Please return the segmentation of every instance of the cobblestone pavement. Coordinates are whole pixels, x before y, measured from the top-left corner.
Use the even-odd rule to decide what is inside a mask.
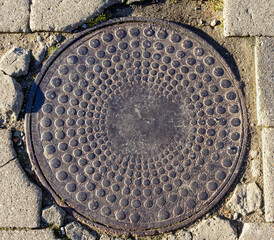
[[[168,240],[215,239],[274,239],[273,225],[274,213],[273,199],[274,137],[274,104],[273,53],[274,49],[273,34],[273,1],[239,0],[224,0],[224,6],[221,0],[187,0],[147,1],[143,3],[131,3],[141,1],[129,1],[126,5],[123,0],[69,1],[59,1],[33,0],[31,5],[29,0],[22,0],[15,4],[7,0],[0,0],[0,158],[0,240],[17,239],[99,239],[106,240],[115,238],[96,231],[78,222],[61,208],[56,205],[50,195],[45,191],[32,170],[25,148],[24,121],[26,102],[34,80],[44,62],[65,39],[71,38],[73,34],[108,18],[127,16],[150,16],[186,24],[212,44],[231,66],[237,78],[243,82],[249,121],[249,137],[248,150],[238,177],[228,193],[218,205],[202,218],[180,230],[155,237]]]

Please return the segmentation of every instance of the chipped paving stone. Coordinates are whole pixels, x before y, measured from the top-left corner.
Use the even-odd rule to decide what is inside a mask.
[[[0,70],[1,70],[8,75],[12,76],[13,77],[19,77],[28,73],[29,66],[30,60],[30,51],[19,47],[14,47],[3,55],[0,60]]]
[[[0,93],[0,116],[4,121],[5,119],[10,118],[17,119],[18,116],[23,102],[23,94],[21,90],[21,86],[20,85],[16,80],[0,71],[0,86],[1,84]]]
[[[0,226],[10,228],[8,227],[27,228],[35,228],[40,227],[40,217],[42,194],[41,189],[29,180],[19,163],[17,159],[10,162],[5,166],[0,168],[0,193]]]
[[[97,234],[96,232],[91,230],[89,231],[81,224],[78,222],[75,221],[70,223],[65,226],[66,235],[72,240],[95,240],[97,236]]]
[[[274,238],[274,225],[271,223],[244,223],[244,225],[239,240],[273,240]]]
[[[16,157],[16,155],[11,138],[12,134],[11,131],[7,130],[0,130],[0,167],[7,163],[8,162]]]
[[[52,224],[58,227],[60,227],[63,225],[66,214],[66,213],[63,209],[59,207],[54,204],[54,205],[51,206],[43,209],[42,212],[42,216],[41,220],[46,223],[48,224]]]
[[[235,227],[227,220],[224,220],[219,217],[214,217],[210,219],[204,220],[195,227],[189,231],[191,231],[193,236],[193,240],[203,240],[201,239],[210,240],[218,240],[222,239],[229,240],[235,240],[237,239],[237,235]]]
[[[228,202],[227,205],[229,207],[234,211],[238,212],[245,216],[246,215],[255,211],[259,209],[261,205],[262,197],[262,193],[261,191],[255,182],[247,184],[239,184],[237,185],[232,197],[231,198]]]

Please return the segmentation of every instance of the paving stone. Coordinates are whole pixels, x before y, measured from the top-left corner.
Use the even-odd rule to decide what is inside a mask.
[[[110,235],[103,234],[100,236],[100,240],[111,240],[113,237],[108,236]]]
[[[86,0],[78,0],[80,1],[72,0],[33,0],[31,6],[30,23],[30,27],[32,31],[59,31],[70,32],[74,29],[80,26],[90,18],[97,17],[105,9],[115,4],[125,2],[129,4],[135,2],[141,2],[146,0],[92,0],[94,1]],[[66,11],[63,10],[66,9]]]
[[[14,1],[6,0],[1,0],[0,3],[0,32],[28,32],[29,30],[29,26],[28,28],[29,22],[29,0],[20,0],[16,1],[16,4]]]
[[[260,161],[259,159],[253,159],[251,162],[251,171],[252,175],[254,178],[258,178],[261,174],[261,170]]]
[[[42,229],[40,230],[16,230],[4,231],[0,231],[0,239],[3,240],[55,240],[57,239],[54,234],[53,230],[46,229]]]
[[[89,231],[78,222],[75,221],[70,223],[65,226],[66,235],[72,240],[95,240],[97,236],[97,234],[96,232],[91,230]]]
[[[264,190],[265,212],[265,218],[267,222],[273,222],[274,220],[274,200],[273,202],[274,196],[274,149],[273,145],[274,139],[274,129],[268,129],[264,128],[262,132],[262,136],[263,156],[263,170],[264,186]]]
[[[22,93],[20,84],[17,82],[11,77],[7,75],[5,75],[1,70],[0,72],[0,117],[3,119],[10,118],[17,118],[19,113],[20,112],[23,101],[23,93]]]
[[[255,51],[255,62],[256,80],[257,102],[257,112],[258,124],[264,126],[270,126],[274,127],[274,93],[273,95],[274,89],[274,76],[273,72],[274,66],[274,38],[266,37],[260,37],[262,38],[257,38],[256,42]]]
[[[244,223],[244,225],[239,240],[273,240],[274,238],[274,225],[270,223]]]
[[[19,47],[15,47],[11,49],[1,57],[0,62],[0,70],[1,70],[8,75],[12,76],[13,77],[17,77],[28,74],[29,65],[30,61],[30,51]]]
[[[94,1],[86,0],[72,0],[33,0],[31,6],[30,23],[30,27],[32,31],[64,31],[69,32],[81,25],[90,18],[98,16],[104,9],[116,3],[122,2],[119,0],[92,0]]]
[[[42,43],[38,45],[40,46],[32,50],[32,53],[34,57],[37,62],[36,63],[37,65],[42,63],[45,59],[46,58],[47,50],[48,49],[45,43]]]
[[[181,231],[177,231],[176,234],[176,240],[192,240],[192,236],[189,232],[184,230],[179,230]]]
[[[164,240],[176,240],[176,236],[172,234],[169,234],[165,236],[161,239]]]
[[[224,24],[224,36],[259,36],[261,35],[266,36],[274,36],[274,24],[273,17],[274,1],[268,0],[224,0],[223,8]]]
[[[7,163],[9,161],[15,158],[16,156],[16,154],[14,150],[13,145],[11,138],[12,132],[8,130],[0,130],[0,167]]]
[[[66,212],[61,208],[55,205],[52,205],[52,206],[45,208],[42,211],[42,216],[41,220],[46,223],[48,224],[52,224],[58,227],[60,227],[63,225],[65,216],[66,216]]]
[[[262,198],[262,194],[261,191],[254,181],[253,183],[245,184],[238,184],[236,188],[232,197],[227,204],[227,206],[231,208],[232,210],[240,213],[245,216],[246,215],[259,209],[261,205]]]
[[[204,220],[191,230],[193,236],[193,240],[218,240],[222,239],[229,240],[235,240],[237,239],[236,230],[230,223],[229,221],[222,219],[218,217],[214,217],[210,219]]]
[[[6,227],[29,228],[36,228],[40,226],[40,216],[41,206],[42,192],[40,188],[30,181],[21,167],[17,159],[10,162],[5,166],[0,168],[0,214],[0,227]]]

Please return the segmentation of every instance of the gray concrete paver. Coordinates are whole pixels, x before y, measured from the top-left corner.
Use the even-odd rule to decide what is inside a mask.
[[[1,57],[0,62],[0,68],[4,73],[13,77],[19,77],[23,75],[27,75],[29,67],[30,59],[30,51],[19,47],[14,47],[7,52]]]
[[[55,240],[57,239],[54,234],[52,230],[44,229],[40,229],[42,230],[14,230],[4,231],[6,230],[0,231],[0,239],[3,240]]]
[[[230,222],[220,218],[221,217],[214,217],[203,221],[197,225],[197,226],[189,230],[191,231],[193,236],[193,240],[199,240],[203,239],[210,240],[218,240],[222,239],[231,240],[235,240],[237,239],[237,235],[236,230],[230,223]]]
[[[30,6],[29,8],[30,1],[28,0],[19,0],[15,1],[5,0],[0,0],[0,32],[29,32],[29,12]]]
[[[5,74],[1,71],[0,72],[0,87],[1,85],[0,92],[0,118],[4,120],[8,118],[12,118],[17,119],[18,116],[23,102],[23,94],[21,90],[21,85],[13,78]]]
[[[265,223],[245,223],[241,234],[239,240],[273,240],[274,238],[274,226],[273,224]]]
[[[66,235],[72,240],[83,240],[81,239],[90,240],[95,240],[97,237],[97,233],[94,231],[88,231],[83,225],[78,222],[74,221],[66,225],[65,228]]]
[[[39,0],[33,0],[31,6],[30,23],[30,27],[32,31],[60,31],[69,32],[81,25],[90,18],[98,16],[104,9],[116,3],[122,2],[119,0],[95,0],[91,1],[87,0]]]
[[[268,0],[224,0],[223,17],[224,15],[224,36],[259,36],[261,35],[266,36],[274,36],[274,17],[273,13],[274,5],[274,1]]]
[[[258,124],[262,126],[270,126],[274,127],[274,103],[273,105],[274,99],[274,70],[273,72],[274,66],[274,38],[268,37],[261,37],[257,39],[255,49],[255,62],[256,80],[257,102],[257,112]]]
[[[44,208],[42,211],[42,221],[48,224],[52,224],[58,227],[60,227],[63,225],[66,213],[63,209],[56,205],[52,205],[52,206]]]
[[[8,162],[16,157],[16,154],[13,148],[13,144],[11,139],[11,135],[12,135],[11,131],[7,130],[0,130],[0,166],[2,166]]]
[[[40,214],[41,208],[42,192],[40,188],[30,181],[21,167],[17,159],[10,162],[3,167],[0,168],[0,214],[0,227],[32,228],[40,227]]]
[[[267,222],[273,222],[274,220],[274,145],[273,147],[274,139],[274,129],[272,128],[264,128],[262,132],[262,136],[263,156],[263,169],[264,187],[264,191],[265,213],[265,218]]]
[[[234,211],[241,213],[242,215],[246,215],[255,211],[259,209],[261,205],[262,197],[262,193],[258,186],[257,186],[255,182],[247,184],[238,184],[235,190],[233,195],[227,204],[227,206],[231,207]]]

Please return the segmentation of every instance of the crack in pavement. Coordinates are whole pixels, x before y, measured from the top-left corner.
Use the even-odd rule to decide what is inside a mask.
[[[4,167],[12,161],[18,158],[17,157],[17,156],[9,160],[5,163],[2,165],[0,165],[0,168]]]

